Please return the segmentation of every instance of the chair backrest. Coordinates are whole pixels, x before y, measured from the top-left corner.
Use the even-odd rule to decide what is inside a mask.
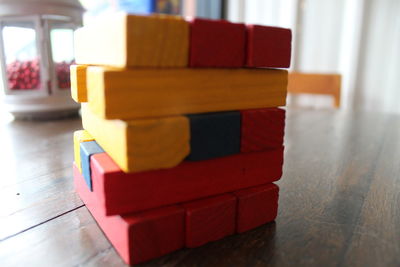
[[[341,93],[341,74],[325,74],[309,73],[291,72],[290,74],[289,72],[288,92],[294,94],[310,94],[329,95],[333,96],[334,100],[334,105],[337,109],[340,107]]]

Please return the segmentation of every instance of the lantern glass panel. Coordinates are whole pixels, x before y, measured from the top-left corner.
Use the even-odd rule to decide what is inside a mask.
[[[52,28],[50,32],[50,36],[52,52],[52,56],[54,63],[54,68],[56,76],[56,80],[58,88],[63,89],[70,89],[70,71],[69,69],[70,65],[74,63],[73,38],[73,29],[65,28]]]
[[[3,38],[6,67],[7,82],[9,90],[35,90],[40,89],[40,65],[37,44],[37,39],[34,22],[27,22],[16,23],[12,25],[7,25],[2,28],[2,38]]]

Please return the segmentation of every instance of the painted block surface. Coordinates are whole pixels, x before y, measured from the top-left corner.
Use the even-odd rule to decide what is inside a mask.
[[[190,149],[189,138],[190,140],[189,120],[183,116],[177,116],[153,119],[142,119],[125,121],[113,120],[105,120],[95,115],[84,105],[82,107],[82,117],[83,127],[89,131],[95,138],[98,143],[118,165],[124,172],[135,172],[168,168],[174,167],[183,161],[185,157],[189,154]]]
[[[279,187],[274,184],[267,184],[261,186],[240,190],[233,193],[237,198],[238,203],[237,206],[237,215],[236,232],[241,233],[250,230],[257,227],[261,225],[272,221],[276,218],[278,209]]]
[[[288,74],[286,70],[254,69],[197,69],[191,68],[169,69],[113,69],[102,67],[88,67],[87,79],[89,106],[94,113],[106,119],[130,119],[160,117],[189,114],[271,107],[284,106],[286,99],[286,90]]]
[[[119,9],[124,11],[128,13],[141,14],[150,14],[154,12],[155,10],[155,4],[156,0],[130,0],[126,1],[122,0],[118,1],[115,1],[114,5],[116,5]]]
[[[95,154],[102,153],[105,151],[94,141],[86,141],[88,142],[84,142],[80,143],[80,155],[81,161],[82,173],[87,185],[91,191],[93,190],[92,185],[92,174],[90,162],[91,160],[91,156]]]
[[[181,164],[173,168],[160,170],[135,173],[124,173],[105,152],[91,156],[91,163],[92,177],[94,192],[102,206],[103,212],[108,215],[121,214],[129,212],[144,210],[161,206],[183,202],[234,191],[279,180],[282,174],[283,154],[283,148],[266,151],[233,155],[221,158],[197,162],[185,161]]]
[[[186,239],[185,243],[187,247],[195,247],[203,245],[211,241],[215,241],[232,234],[235,232],[236,208],[236,197],[230,194],[225,194],[214,197],[198,200],[182,204],[185,209],[186,218],[185,219]]]
[[[81,162],[80,153],[80,143],[94,140],[92,136],[85,130],[79,130],[74,132],[74,161],[76,164],[80,172],[82,172]]]
[[[83,102],[87,102],[87,93],[86,78],[86,74],[87,66],[83,65],[71,65],[70,68],[70,73],[71,91],[71,95],[75,102],[81,103]]]
[[[291,30],[289,29],[275,27],[255,25],[247,25],[247,48],[246,65],[249,67],[257,67],[280,68],[290,68],[291,50]]]
[[[241,112],[221,112],[219,113],[212,113],[189,115],[188,116],[190,123],[190,145],[191,151],[187,159],[195,161],[199,160],[203,160],[226,156],[240,153]]]
[[[105,216],[102,211],[97,200],[93,192],[89,191],[79,170],[74,165],[74,181],[76,189],[81,198],[104,233],[125,262],[129,264],[135,264],[159,257],[184,247],[184,211],[182,207],[176,206],[170,206],[143,212],[123,215]]]
[[[285,110],[277,108],[266,108],[264,109],[244,110],[240,111],[241,115],[241,152],[244,153],[277,148],[283,146],[285,123]]]
[[[191,22],[190,29],[190,67],[243,67],[245,63],[246,28],[244,24],[238,24],[220,20],[195,19]]]
[[[189,23],[182,19],[176,16],[160,15],[142,16],[134,15],[129,15],[122,13],[116,13],[106,17],[102,16],[96,22],[75,31],[75,57],[77,64],[102,65],[125,68],[126,67],[184,67],[188,66],[189,33]]]

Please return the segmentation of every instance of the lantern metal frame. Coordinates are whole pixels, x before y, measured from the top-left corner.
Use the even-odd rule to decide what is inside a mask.
[[[69,29],[74,30],[82,25],[82,17],[84,9],[78,0],[0,0],[0,55],[2,59],[0,65],[0,73],[3,79],[0,90],[0,97],[4,104],[5,109],[20,118],[45,118],[58,117],[58,114],[65,114],[78,111],[80,105],[72,100],[69,88],[59,88],[59,77],[56,72],[57,63],[53,61],[53,55],[54,51],[52,46],[51,33],[52,29]],[[19,22],[28,25],[35,31],[35,38],[36,50],[39,67],[40,83],[38,88],[25,90],[14,90],[10,88],[7,73],[7,66],[5,49],[4,36],[3,30],[5,26],[14,26],[18,27]],[[65,61],[69,64],[69,58]],[[71,45],[73,49],[73,43]]]
[[[58,84],[58,80],[55,66],[55,62],[53,58],[53,53],[51,40],[50,36],[53,29],[67,29],[76,30],[79,26],[73,23],[69,20],[62,20],[54,18],[50,18],[45,20],[44,28],[45,40],[47,40],[43,43],[49,47],[43,51],[47,51],[48,62],[49,66],[49,79],[51,86],[51,93],[55,95],[60,95],[60,94],[64,95],[66,91],[70,94],[70,90],[62,89],[64,88],[59,88]],[[73,46],[73,42],[71,45]]]
[[[2,31],[4,27],[9,25],[16,26],[20,23],[33,23],[33,28],[36,34],[35,39],[36,47],[39,59],[41,85],[39,89],[25,90],[13,90],[9,88],[6,72],[7,68],[5,60],[1,61],[1,69],[3,77],[3,86],[5,95],[13,95],[44,96],[50,95],[65,94],[66,90],[69,94],[68,90],[59,88],[56,73],[55,63],[53,57],[52,46],[50,36],[52,29],[71,29],[72,31],[78,28],[79,26],[67,17],[61,16],[37,15],[31,16],[0,18],[0,28]],[[5,59],[5,51],[3,35],[0,31],[0,56]],[[51,88],[48,87],[47,81],[50,81]]]

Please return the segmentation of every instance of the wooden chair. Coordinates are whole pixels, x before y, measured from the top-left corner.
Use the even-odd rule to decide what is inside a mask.
[[[334,105],[336,108],[340,108],[341,88],[341,74],[323,74],[309,73],[291,72],[289,74],[288,89],[288,93],[297,94],[312,94],[329,95],[333,96],[334,100]]]

